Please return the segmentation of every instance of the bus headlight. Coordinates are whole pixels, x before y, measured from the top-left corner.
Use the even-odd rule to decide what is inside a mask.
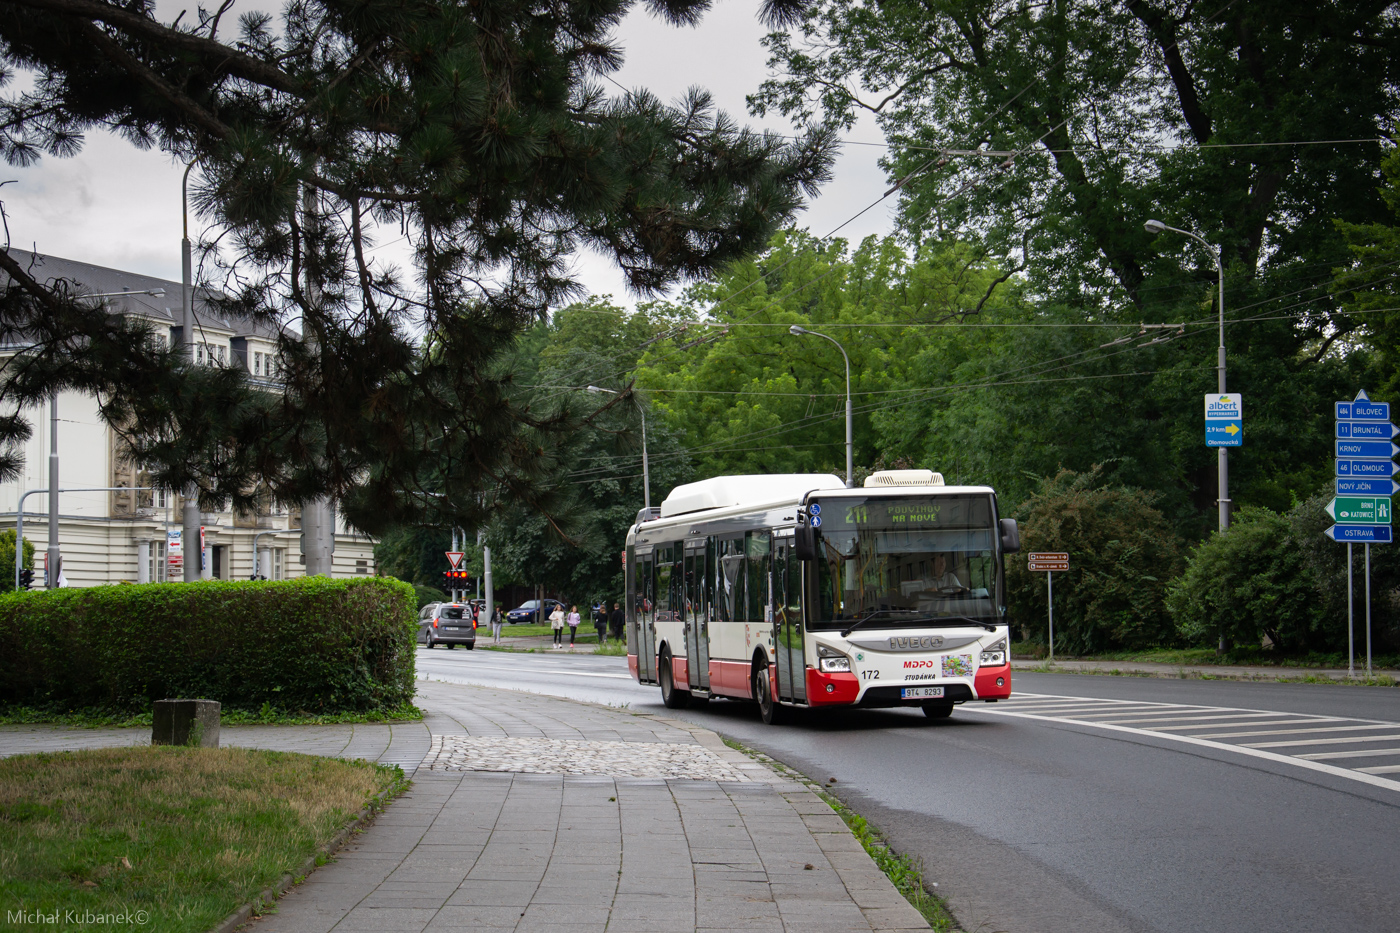
[[[818,666],[820,671],[825,673],[840,672],[849,672],[851,668],[850,658],[838,652],[823,645],[818,645],[819,662]]]
[[[1006,664],[1007,654],[1007,642],[1004,638],[983,649],[980,658],[980,666],[1002,666]]]

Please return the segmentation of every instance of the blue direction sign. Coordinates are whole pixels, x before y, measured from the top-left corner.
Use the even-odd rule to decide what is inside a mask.
[[[1237,393],[1215,393],[1204,396],[1205,418],[1205,441],[1207,447],[1242,447],[1242,396]]]
[[[1339,477],[1335,479],[1335,496],[1393,496],[1400,495],[1400,484],[1389,478],[1361,478]]]
[[[1336,438],[1359,439],[1381,439],[1388,440],[1400,434],[1400,428],[1390,422],[1352,421],[1336,421]]]
[[[1388,525],[1364,525],[1334,524],[1323,533],[1338,542],[1375,543],[1392,543],[1392,528]]]
[[[1353,420],[1360,421],[1390,421],[1389,403],[1372,402],[1363,389],[1357,395],[1353,401],[1339,401],[1335,403],[1336,412],[1335,416],[1336,420],[1343,421]]]
[[[1400,447],[1389,440],[1379,441],[1365,440],[1337,439],[1335,443],[1337,458],[1390,459],[1400,452]]]
[[[1336,476],[1343,477],[1377,478],[1388,477],[1400,474],[1400,466],[1390,460],[1376,460],[1336,459]]]

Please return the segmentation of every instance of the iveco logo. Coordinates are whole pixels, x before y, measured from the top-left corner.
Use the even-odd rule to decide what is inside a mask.
[[[906,651],[928,649],[941,649],[944,643],[943,636],[913,636],[911,637],[890,637],[889,642],[889,650],[902,650]]]

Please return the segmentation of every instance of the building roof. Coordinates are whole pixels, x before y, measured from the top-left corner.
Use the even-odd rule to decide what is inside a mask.
[[[107,293],[129,291],[137,293],[164,288],[163,298],[142,294],[106,299],[113,310],[123,313],[134,313],[157,321],[167,321],[173,326],[180,326],[181,282],[164,279],[25,250],[11,249],[8,253],[41,284],[62,278],[73,282],[81,293]],[[276,328],[242,317],[228,315],[208,299],[218,292],[196,287],[193,305],[197,326],[237,338],[253,336],[274,341],[280,336]]]

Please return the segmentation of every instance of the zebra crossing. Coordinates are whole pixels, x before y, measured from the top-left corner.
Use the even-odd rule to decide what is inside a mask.
[[[976,704],[976,712],[999,716],[1081,725],[1119,732],[1137,733],[1199,746],[1215,747],[1258,758],[1271,759],[1400,791],[1400,780],[1385,775],[1400,775],[1400,722],[1395,722],[1251,709],[1054,695],[1020,693],[995,705]]]

